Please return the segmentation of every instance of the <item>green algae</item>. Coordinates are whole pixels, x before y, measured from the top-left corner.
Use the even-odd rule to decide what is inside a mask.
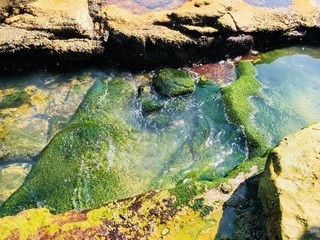
[[[260,64],[269,64],[284,56],[290,56],[294,55],[299,54],[307,55],[312,57],[318,59],[320,58],[319,50],[315,47],[309,46],[291,46],[293,47],[289,47],[266,52],[260,54],[260,56],[261,60],[257,63]]]
[[[30,101],[30,96],[27,92],[23,91],[15,91],[15,92],[8,95],[5,95],[1,101],[0,99],[0,109],[7,108],[15,108],[20,106],[25,103],[28,103],[29,99]]]
[[[142,106],[142,111],[148,113],[150,113],[155,112],[160,110],[164,107],[164,103],[160,101],[155,99],[150,99],[151,98],[147,99],[143,99],[141,104]]]
[[[108,163],[104,158],[110,151],[111,145],[105,143],[104,139],[109,139],[112,134],[113,144],[118,144],[125,145],[130,130],[114,116],[110,116],[104,113],[116,107],[120,110],[118,106],[124,106],[121,102],[131,96],[129,82],[122,81],[117,78],[107,84],[101,80],[97,81],[84,101],[69,125],[56,135],[42,153],[38,162],[31,171],[22,187],[11,196],[1,208],[1,215],[11,215],[25,209],[40,207],[46,207],[53,212],[57,213],[69,210],[74,208],[79,210],[89,207],[95,207],[99,206],[108,200],[121,198],[127,195],[135,184],[128,182],[126,171],[118,169],[117,173],[107,170]],[[113,98],[115,102],[109,101],[105,94],[107,89],[114,92],[108,95]],[[118,189],[122,189],[121,193]]]
[[[239,79],[234,83],[226,87],[221,90],[222,94],[222,99],[226,105],[226,109],[229,118],[233,123],[244,126],[244,130],[246,134],[248,145],[250,149],[250,157],[258,156],[262,156],[266,151],[268,147],[267,141],[267,137],[256,128],[253,124],[250,119],[254,111],[254,109],[250,101],[250,97],[257,96],[261,95],[259,91],[262,86],[262,84],[255,79],[256,70],[250,62],[240,61],[237,67],[240,75]]]
[[[187,94],[193,92],[195,88],[195,83],[190,73],[186,71],[182,70],[173,69],[167,68],[163,69],[162,69],[154,76],[153,80],[153,84],[158,93],[164,95],[171,96],[175,96]]]
[[[1,216],[14,214],[25,209],[37,207],[46,207],[53,213],[59,213],[72,209],[81,210],[99,206],[108,201],[125,198],[154,189],[165,189],[174,187],[175,183],[187,179],[197,179],[203,170],[213,172],[213,176],[223,176],[227,170],[234,167],[240,162],[245,160],[246,156],[242,131],[234,125],[227,122],[225,118],[223,104],[220,99],[218,86],[208,83],[200,85],[192,95],[164,98],[165,106],[157,112],[153,112],[145,116],[141,111],[140,98],[136,99],[135,88],[130,82],[117,78],[107,79],[99,79],[91,89],[69,123],[55,136],[41,154],[38,162],[26,180],[24,185],[1,207],[0,212]],[[226,159],[227,166],[223,166],[222,159]],[[203,214],[209,211],[203,206]]]

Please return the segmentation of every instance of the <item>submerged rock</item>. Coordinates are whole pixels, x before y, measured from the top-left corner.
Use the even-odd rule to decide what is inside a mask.
[[[259,195],[263,205],[263,208],[267,216],[267,230],[270,239],[320,239],[320,233],[319,225],[320,221],[320,190],[320,163],[319,159],[320,145],[320,123],[308,127],[283,139],[275,149],[269,154],[265,172],[260,182],[259,191]]]
[[[251,156],[262,156],[266,151],[268,147],[267,141],[267,137],[255,127],[250,118],[254,111],[253,105],[250,101],[250,97],[260,95],[260,89],[263,85],[255,79],[256,71],[255,67],[249,62],[245,61],[240,61],[238,64],[237,69],[240,75],[238,80],[232,84],[222,89],[222,99],[226,106],[226,110],[228,114],[229,119],[236,124],[244,126],[244,130],[246,134]]]
[[[30,95],[25,91],[17,91],[3,97],[0,101],[0,109],[7,108],[14,108],[18,107],[23,104],[28,102],[30,99]]]
[[[191,74],[186,71],[182,70],[173,69],[165,68],[167,69],[162,69],[154,76],[153,80],[153,84],[157,92],[160,94],[172,97],[175,96],[191,93],[195,90],[195,83],[191,75]]]
[[[148,98],[147,99],[143,99],[141,104],[142,110],[142,111],[146,113],[150,113],[155,112],[161,110],[164,106],[164,102],[161,101],[156,99]]]

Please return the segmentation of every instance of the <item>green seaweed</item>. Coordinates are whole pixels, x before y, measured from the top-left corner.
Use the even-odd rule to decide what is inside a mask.
[[[185,183],[181,182],[176,184],[175,188],[171,189],[170,193],[176,196],[176,199],[173,205],[175,207],[184,206],[188,206],[192,207],[194,204],[194,199],[199,195],[205,192],[205,185],[202,185],[193,181]]]
[[[157,92],[160,94],[172,97],[173,96],[183,95],[186,94],[191,93],[194,91],[195,87],[195,83],[190,73],[186,71],[182,70],[173,69],[167,68],[163,69],[162,69],[154,76],[153,80],[153,84]]]
[[[131,174],[119,168],[116,162],[113,171],[108,171],[109,159],[105,157],[112,151],[113,145],[122,145],[131,144],[129,134],[132,130],[118,118],[108,112],[116,108],[121,113],[121,107],[127,106],[123,102],[128,102],[132,92],[129,82],[118,79],[108,80],[98,80],[92,88],[72,119],[66,127],[57,134],[43,151],[38,161],[26,179],[25,183],[6,201],[0,209],[0,216],[11,215],[28,208],[45,207],[54,213],[58,213],[73,209],[81,210],[90,207],[97,207],[110,200],[122,198],[134,193],[134,183],[129,181]],[[112,139],[112,143],[105,140]]]
[[[147,191],[151,189],[167,189],[175,186],[176,182],[187,180],[197,179],[203,171],[214,172],[219,176],[245,159],[245,150],[242,132],[238,132],[237,127],[225,120],[223,104],[219,96],[219,87],[211,84],[202,85],[191,95],[172,98],[158,98],[165,101],[165,106],[157,112],[146,114],[141,113],[140,98],[136,99],[135,89],[130,82],[117,78],[98,80],[90,90],[70,121],[51,141],[41,154],[37,163],[22,186],[0,209],[0,216],[15,214],[24,209],[36,207],[46,207],[53,213],[59,213],[72,209],[80,210],[97,207],[108,201],[130,197]],[[223,148],[227,152],[233,147],[231,153],[217,157],[220,145],[230,141],[234,144]],[[220,167],[212,164],[226,156],[226,165],[220,173]],[[189,201],[180,199],[178,203]],[[191,198],[189,204],[194,205]]]
[[[262,132],[258,131],[251,121],[250,118],[254,111],[254,109],[249,99],[251,97],[260,95],[259,91],[262,86],[262,84],[255,79],[256,72],[254,66],[250,62],[240,61],[237,66],[240,76],[238,80],[234,83],[226,87],[221,90],[222,94],[222,99],[226,106],[226,110],[229,118],[233,123],[244,126],[244,130],[246,134],[248,145],[250,149],[250,156],[253,157],[258,156],[262,156],[266,151],[268,147],[267,138]]]
[[[0,109],[7,108],[13,108],[18,107],[25,103],[26,103],[30,100],[30,96],[27,92],[23,91],[17,91],[15,92],[10,94],[3,97],[3,98],[0,102]]]
[[[164,107],[164,102],[161,101],[157,99],[148,98],[144,98],[141,103],[142,111],[146,113],[150,113],[159,111],[160,110]]]
[[[269,64],[281,57],[293,55],[297,54],[301,54],[310,56],[314,58],[319,59],[320,57],[317,47],[307,46],[294,46],[290,47],[279,49],[274,50],[262,53],[260,55],[261,60],[257,63],[260,64]]]

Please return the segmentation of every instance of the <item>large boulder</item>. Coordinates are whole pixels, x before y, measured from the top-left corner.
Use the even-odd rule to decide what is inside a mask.
[[[262,202],[264,211],[267,216],[267,230],[270,239],[320,239],[320,190],[320,123],[309,126],[302,130],[283,139],[275,149],[269,154],[265,172],[260,182],[259,191],[259,195]]]

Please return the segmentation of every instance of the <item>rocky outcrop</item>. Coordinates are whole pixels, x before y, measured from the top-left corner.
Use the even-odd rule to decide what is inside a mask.
[[[165,65],[179,65],[205,58],[214,59],[242,55],[254,47],[259,50],[279,45],[304,41],[317,41],[316,35],[319,31],[319,15],[317,6],[313,5],[312,0],[293,0],[289,8],[261,8],[250,5],[240,0],[194,0],[186,2],[175,10],[161,10],[157,8],[158,12],[147,12],[139,15],[114,5],[105,5],[99,0],[82,1],[69,0],[65,1],[53,0],[21,1],[7,0],[1,4],[0,27],[0,63],[2,71],[28,66],[35,63],[41,64],[71,61],[82,61],[89,58],[109,60],[132,67],[144,68]]]
[[[100,15],[106,29],[109,33],[109,38],[105,45],[107,56],[122,64],[138,66],[153,66],[161,64],[177,65],[203,58],[215,59],[224,57],[241,55],[247,52],[252,48],[263,49],[281,44],[285,44],[315,39],[314,35],[318,30],[318,11],[311,1],[293,0],[289,8],[260,8],[247,4],[240,0],[209,0],[203,1],[198,0],[194,1],[188,1],[177,10],[146,13],[142,15],[135,15],[125,10],[110,6],[103,8]]]
[[[40,0],[38,1],[23,1],[17,4],[14,0],[9,8],[11,9],[3,20],[5,22],[0,25],[0,64],[3,71],[28,67],[37,63],[43,65],[50,62],[56,64],[65,61],[79,61],[95,57],[103,53],[103,49],[99,40],[95,37],[95,33],[92,20],[89,14],[88,4],[86,0],[76,1]]]
[[[320,152],[320,123],[309,126],[302,130],[283,139],[275,149],[269,154],[265,172],[260,182],[259,191],[260,198],[262,202],[264,210],[267,216],[267,226],[268,234],[270,239],[320,239],[320,233],[319,227],[320,219],[320,182],[319,178],[320,170],[319,154]]]
[[[108,203],[96,209],[91,209],[79,212],[77,211],[69,211],[61,214],[55,215],[50,214],[49,210],[44,208],[38,209],[32,209],[24,211],[15,216],[10,216],[0,219],[0,236],[4,239],[56,239],[60,238],[67,239],[71,236],[75,238],[86,239],[86,238],[97,239],[103,238],[110,239],[191,239],[215,239],[223,213],[222,204],[227,201],[241,183],[263,169],[254,162],[247,162],[244,164],[251,167],[241,168],[233,171],[228,181],[214,188],[196,182],[180,183],[173,190],[153,191],[133,197]]]

